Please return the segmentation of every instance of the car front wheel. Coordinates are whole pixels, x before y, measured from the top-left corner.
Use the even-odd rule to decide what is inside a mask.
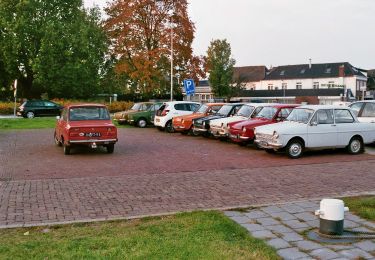
[[[353,137],[350,141],[348,145],[347,149],[350,154],[359,154],[363,152],[364,152],[364,146],[362,140],[358,137]]]
[[[287,146],[286,150],[289,157],[293,159],[296,159],[301,157],[303,153],[303,149],[304,149],[302,142],[298,140],[291,140]]]

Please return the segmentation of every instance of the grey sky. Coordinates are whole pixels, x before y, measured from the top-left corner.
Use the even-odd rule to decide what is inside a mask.
[[[375,0],[231,0],[189,0],[189,13],[196,27],[196,33],[193,45],[195,54],[204,55],[212,39],[221,39],[226,38],[231,44],[233,57],[237,60],[236,66],[257,65],[275,66],[281,65],[307,63],[310,57],[314,63],[349,61],[352,65],[367,69],[375,68]],[[86,6],[91,6],[93,2],[101,6],[105,5],[106,0],[85,0]]]

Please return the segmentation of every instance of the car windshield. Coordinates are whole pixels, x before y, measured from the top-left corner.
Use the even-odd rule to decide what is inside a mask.
[[[256,118],[261,118],[272,119],[275,115],[277,111],[277,108],[271,107],[263,107],[260,112],[256,115]]]
[[[229,105],[225,105],[216,113],[220,115],[227,116],[229,114],[233,107],[234,106]]]
[[[243,106],[239,109],[239,110],[236,115],[238,116],[249,117],[250,117],[254,110],[254,107],[253,106],[245,105]]]
[[[104,107],[75,107],[69,109],[69,118],[71,121],[90,120],[109,120],[110,116],[107,109]]]
[[[311,117],[313,115],[314,111],[310,109],[296,108],[292,110],[292,111],[286,119],[286,121],[291,121],[303,123],[307,123]]]
[[[195,112],[196,113],[206,113],[206,111],[207,111],[209,107],[206,105],[202,105],[199,107],[198,108]]]
[[[141,103],[137,103],[132,106],[131,110],[134,110],[138,111],[142,108],[142,104]]]

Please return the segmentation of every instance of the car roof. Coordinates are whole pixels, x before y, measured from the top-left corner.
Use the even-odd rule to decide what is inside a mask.
[[[103,104],[87,103],[82,103],[78,104],[74,104],[66,105],[67,108],[80,107],[107,107]]]
[[[201,104],[201,103],[193,101],[167,101],[169,102],[164,102],[164,104],[179,104],[190,103]]]
[[[226,104],[227,103],[205,103],[205,105],[210,106],[216,106],[214,105],[218,106],[222,106]]]
[[[359,103],[375,103],[375,100],[359,100],[361,101],[356,101],[350,104]]]
[[[345,106],[335,105],[302,105],[304,106],[300,106],[299,108],[303,108],[316,110],[321,109],[351,109]]]

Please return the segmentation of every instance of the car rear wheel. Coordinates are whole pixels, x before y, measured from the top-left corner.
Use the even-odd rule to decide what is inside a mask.
[[[291,140],[288,144],[286,148],[287,153],[290,158],[295,159],[299,158],[301,157],[303,153],[304,147],[301,141],[297,140]]]
[[[364,152],[364,146],[362,140],[358,137],[353,137],[350,141],[347,147],[348,152],[351,154],[359,154],[363,152]]]
[[[167,122],[165,126],[165,131],[169,133],[173,133],[174,131],[172,123],[172,120],[171,120]]]
[[[110,144],[106,146],[107,152],[108,153],[110,154],[114,152],[114,144]]]
[[[63,146],[64,151],[64,155],[70,155],[71,151],[71,147],[65,144]]]
[[[26,113],[26,117],[30,119],[34,118],[35,116],[34,112],[30,111]]]
[[[56,131],[54,134],[54,141],[57,146],[61,147],[62,145],[58,138],[56,134]]]
[[[142,118],[137,121],[137,126],[141,128],[145,128],[147,125],[147,121],[144,119]]]

